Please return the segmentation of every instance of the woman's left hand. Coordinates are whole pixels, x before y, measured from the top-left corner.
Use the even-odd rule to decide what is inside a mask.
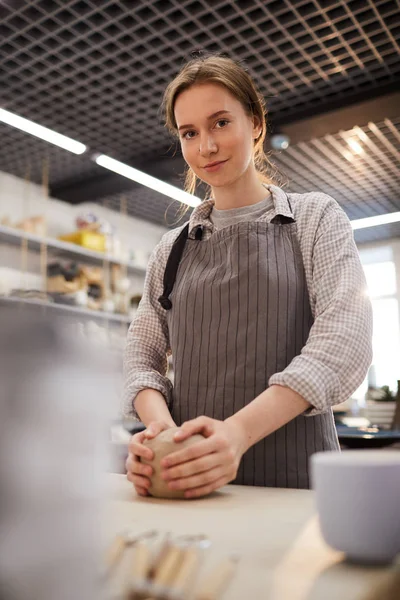
[[[176,451],[164,458],[161,462],[163,479],[168,481],[171,489],[185,489],[185,498],[192,498],[206,495],[235,479],[241,458],[247,449],[245,433],[238,426],[226,421],[220,421],[203,416],[182,424],[180,431],[175,434],[174,439],[178,443],[198,433],[207,438],[188,448]]]

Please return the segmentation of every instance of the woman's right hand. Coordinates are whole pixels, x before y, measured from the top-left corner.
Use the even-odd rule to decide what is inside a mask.
[[[129,455],[126,463],[127,479],[132,482],[138,495],[147,497],[149,488],[151,483],[150,478],[153,472],[153,468],[149,465],[145,464],[140,461],[141,457],[149,461],[153,460],[154,454],[152,450],[143,444],[144,440],[156,437],[160,432],[170,428],[170,425],[162,421],[155,421],[150,423],[146,430],[133,435],[129,444]]]

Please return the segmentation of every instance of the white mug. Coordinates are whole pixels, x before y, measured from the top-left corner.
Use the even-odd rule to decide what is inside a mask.
[[[354,450],[341,452],[323,452],[314,454],[311,458],[311,472],[322,534],[326,542],[334,548],[345,553],[349,561],[360,563],[390,563],[400,551],[400,452],[395,450]]]

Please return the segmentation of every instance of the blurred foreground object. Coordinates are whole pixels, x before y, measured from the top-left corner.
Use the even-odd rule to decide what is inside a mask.
[[[390,564],[400,552],[400,454],[394,450],[355,450],[346,452],[319,452],[312,455],[311,460],[313,486],[315,493],[322,534],[326,542],[335,549],[345,553],[350,562],[367,565]]]
[[[114,395],[113,378],[104,348],[99,352],[80,340],[78,344],[64,321],[63,326],[39,312],[34,316],[17,308],[10,311],[3,309],[0,315],[0,594],[1,600],[90,600],[99,599],[98,580],[101,547],[100,534],[100,504],[105,466],[110,407]]]

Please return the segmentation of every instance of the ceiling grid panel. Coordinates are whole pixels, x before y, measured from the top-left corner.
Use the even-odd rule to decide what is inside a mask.
[[[389,197],[397,193],[398,189],[392,182],[390,178],[386,176],[379,164],[375,161],[371,155],[366,153],[364,150],[362,155],[354,156],[353,163],[356,167],[361,169],[364,176],[369,180],[370,184],[380,189],[383,194],[387,194]],[[350,139],[353,132],[353,129],[349,132],[340,131],[339,134],[342,139],[346,142]]]
[[[365,183],[366,187],[366,195],[364,201],[364,205],[369,205],[371,200],[373,199],[372,207],[375,205],[379,206],[381,212],[387,212],[388,210],[387,202],[385,196],[388,192],[390,195],[390,190],[385,186],[386,189],[382,189],[382,185],[378,178],[372,176],[366,166],[355,153],[352,157],[351,169],[349,164],[349,170],[353,175],[353,177],[357,177]],[[338,153],[342,153],[345,149],[337,137],[329,135],[325,138],[329,145],[336,149]],[[342,159],[347,161],[347,159]]]
[[[313,172],[321,176],[320,190],[329,189],[332,196],[335,191],[341,192],[341,202],[346,204],[347,207],[351,207],[351,204],[354,204],[354,197],[362,204],[363,198],[357,187],[352,194],[346,194],[347,187],[339,184],[338,181],[345,183],[349,186],[354,185],[354,179],[348,175],[344,169],[338,168],[334,172],[332,169],[332,162],[328,160],[308,144],[300,143],[292,149],[290,155],[294,157],[295,161],[299,161],[303,165],[303,169],[305,168],[309,169],[309,158],[314,162]],[[316,165],[319,166],[318,171],[315,171]],[[300,156],[300,151],[304,155]],[[366,214],[364,216],[370,216]]]
[[[361,128],[356,126],[352,129],[358,136],[361,141],[371,150],[371,154],[374,158],[374,160],[384,163],[383,176],[385,177],[388,173],[384,171],[389,171],[397,178],[397,184],[400,177],[400,170],[399,163],[394,163],[390,157],[385,155],[382,151],[373,141],[369,136],[365,134]],[[394,150],[398,160],[400,155],[394,148],[389,146],[389,151],[391,152]],[[384,137],[383,139],[384,143],[386,141]],[[385,143],[384,145],[388,147]]]
[[[269,123],[269,135],[287,124],[301,123],[346,107],[361,106],[365,100],[376,99],[378,110],[344,128],[339,120],[326,132],[297,140],[295,135],[286,151],[272,152],[272,158],[291,191],[305,192],[316,188],[335,197],[352,219],[400,210],[398,162],[400,151],[400,113],[379,111],[380,101],[400,88],[400,8],[397,0],[250,0],[233,2],[226,0],[144,0],[140,2],[79,0],[33,0],[0,4],[0,48],[3,70],[1,77],[1,105],[11,111],[86,144],[89,148],[87,154],[77,156],[1,124],[0,169],[23,177],[30,164],[32,181],[41,182],[43,161],[49,157],[51,191],[56,195],[67,188],[76,189],[90,181],[99,179],[97,195],[88,197],[90,201],[106,202],[118,210],[121,195],[117,190],[105,197],[101,183],[106,173],[91,160],[91,153],[101,152],[182,186],[181,167],[172,167],[168,173],[157,166],[175,154],[181,160],[177,142],[170,137],[163,124],[160,106],[165,88],[193,51],[222,51],[244,63],[266,99]],[[160,224],[166,224],[165,213],[168,208],[168,226],[172,226],[177,203],[153,191],[144,189],[126,179],[129,214]],[[356,231],[356,239],[365,242],[397,234],[396,225]],[[359,156],[345,141],[349,136],[361,145],[365,153]]]

